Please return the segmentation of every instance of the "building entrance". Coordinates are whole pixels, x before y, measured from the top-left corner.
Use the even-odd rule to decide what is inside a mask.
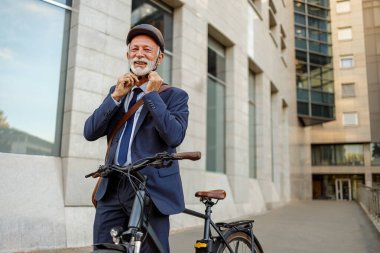
[[[313,199],[319,199],[342,200],[352,200],[356,199],[357,191],[360,185],[364,184],[364,174],[312,174],[313,188]]]
[[[352,200],[351,181],[350,179],[345,179],[339,178],[341,179],[335,179],[335,186],[336,200],[347,200],[351,201]]]

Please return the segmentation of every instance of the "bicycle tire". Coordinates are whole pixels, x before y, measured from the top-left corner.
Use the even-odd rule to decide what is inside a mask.
[[[115,250],[111,249],[99,249],[91,252],[94,253],[120,253],[125,251],[123,251]]]
[[[251,243],[252,241],[250,235],[244,232],[238,231],[234,231],[229,234],[227,234],[226,239],[227,244],[233,249],[234,253],[247,253],[251,252]],[[229,250],[224,242],[220,242],[220,244],[218,248],[217,253],[230,253],[230,251]],[[254,244],[254,252],[257,253],[263,253],[262,249],[255,237]]]

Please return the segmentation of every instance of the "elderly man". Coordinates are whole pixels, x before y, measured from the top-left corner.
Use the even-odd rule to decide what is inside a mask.
[[[107,136],[108,141],[111,141],[106,158],[106,164],[126,165],[145,157],[164,151],[171,153],[175,152],[176,148],[184,139],[188,121],[188,96],[186,92],[178,88],[170,87],[158,94],[163,81],[156,71],[157,66],[162,63],[164,56],[164,40],[160,30],[148,24],[142,24],[134,27],[129,31],[126,42],[128,47],[126,55],[130,66],[130,71],[119,77],[116,85],[112,86],[108,95],[101,104],[85,122],[84,135],[87,140],[93,141],[103,136]],[[169,215],[184,211],[184,200],[181,180],[177,161],[173,162],[168,168],[157,170],[150,167],[144,169],[140,172],[148,177],[147,186],[152,202],[151,211],[149,215],[149,221],[166,250],[169,252]],[[94,225],[94,244],[113,241],[109,233],[112,227],[121,226],[127,226],[134,196],[134,192],[128,180],[117,173],[111,173],[111,175],[101,180],[95,196],[97,201]],[[111,136],[116,124],[134,103],[141,98],[145,103],[116,132],[113,139]],[[157,252],[148,238],[143,244],[141,252]]]

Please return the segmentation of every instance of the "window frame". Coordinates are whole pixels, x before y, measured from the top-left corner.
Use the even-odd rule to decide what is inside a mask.
[[[353,33],[351,25],[346,27],[341,27],[337,29],[337,37],[338,41],[349,41],[353,39]]]
[[[336,3],[336,7],[335,9],[337,14],[339,14],[350,13],[351,11],[351,1],[349,0],[345,0],[343,1],[337,1]],[[348,3],[348,10],[339,11],[339,5],[346,4],[344,3]]]
[[[342,115],[342,125],[345,127],[355,127],[359,125],[359,117],[358,112],[343,112]],[[349,117],[354,117],[352,118],[347,118]]]
[[[216,160],[211,160],[210,147],[209,138],[209,134],[210,118],[208,117],[209,109],[209,96],[214,94],[210,94],[207,90],[207,96],[206,135],[207,133],[206,142],[206,171],[211,172],[226,174],[226,86],[225,77],[227,60],[226,59],[226,48],[220,43],[215,39],[209,36],[207,50],[210,50],[216,54],[216,56],[222,57],[224,59],[223,63],[224,65],[223,69],[225,74],[220,77],[216,76],[212,74],[207,70],[207,89],[210,89],[211,84],[210,80],[216,84],[215,88],[221,87],[224,95],[221,99],[222,99],[223,108],[215,107],[222,110],[221,115],[223,115],[223,123],[216,125],[223,128],[218,130],[222,132],[223,137],[221,137],[223,141],[222,147],[219,147],[216,145],[215,153],[213,154]],[[218,162],[223,164],[219,167],[218,165],[217,158],[224,160]],[[208,59],[207,69],[209,67],[210,60]],[[213,132],[217,133],[217,129],[212,129]],[[221,152],[222,153],[221,158],[217,154]],[[216,68],[216,74],[219,72]],[[217,102],[217,98],[215,98],[216,104]],[[216,149],[221,148],[221,151]],[[219,115],[216,112],[215,115]]]
[[[346,82],[341,84],[341,89],[342,93],[341,91],[342,98],[349,98],[356,97],[356,92],[355,88],[356,86],[354,82]],[[349,94],[344,92],[344,87],[348,87],[351,86],[352,88],[352,93]]]
[[[340,56],[339,61],[340,70],[341,69],[350,69],[355,67],[354,56],[352,55],[347,55],[345,56]],[[345,61],[346,60],[351,60],[351,64],[352,62],[351,66],[347,67],[344,66],[343,61]]]

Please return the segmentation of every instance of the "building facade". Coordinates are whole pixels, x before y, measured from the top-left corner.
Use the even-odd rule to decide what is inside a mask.
[[[336,1],[295,1],[295,16],[300,14],[296,6],[307,6],[314,11],[319,8],[319,14],[324,12],[324,26],[329,34],[326,40],[326,44],[333,47],[326,52],[331,59],[333,74],[333,89],[335,101],[334,120],[325,122],[311,127],[311,167],[313,194],[313,199],[355,199],[359,185],[374,186],[379,185],[379,136],[377,130],[379,126],[379,89],[377,51],[378,43],[376,39],[379,25],[376,20],[380,9],[378,1],[354,1],[350,0]],[[311,17],[316,18],[316,13],[308,13]]]
[[[225,0],[111,0],[107,1],[87,0],[23,0],[19,1],[5,1],[0,12],[0,66],[0,168],[3,173],[0,182],[2,192],[0,212],[0,252],[41,248],[57,248],[91,245],[94,210],[89,199],[96,180],[83,178],[102,164],[106,148],[105,138],[94,142],[86,142],[83,136],[84,121],[99,105],[119,76],[129,70],[125,55],[126,51],[125,38],[131,26],[141,23],[151,23],[162,31],[166,40],[165,60],[158,70],[166,82],[186,90],[189,95],[190,118],[186,139],[177,151],[202,151],[202,160],[195,162],[181,161],[181,173],[187,207],[203,212],[203,205],[193,196],[197,190],[224,189],[228,196],[215,207],[215,218],[228,219],[238,216],[259,213],[290,200],[311,197],[310,136],[309,129],[301,127],[297,117],[294,52],[293,0],[274,1],[248,0],[231,1]],[[201,220],[181,214],[171,217],[172,229],[201,224]]]

